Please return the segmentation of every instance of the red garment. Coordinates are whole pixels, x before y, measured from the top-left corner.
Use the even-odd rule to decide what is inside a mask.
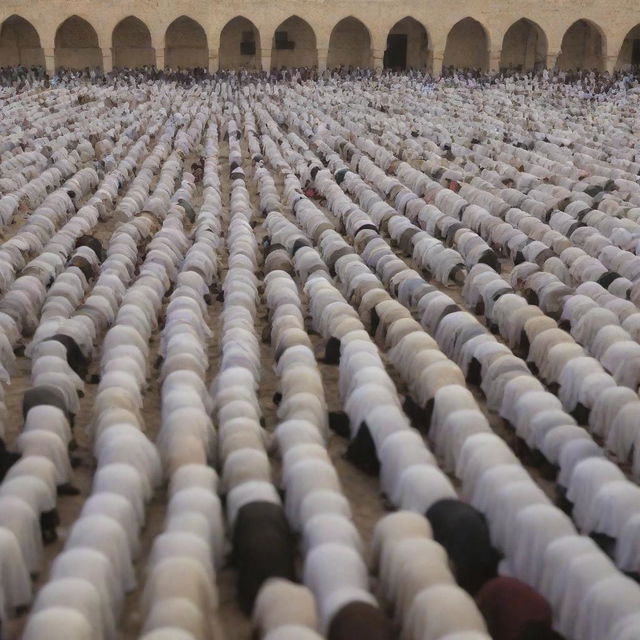
[[[533,622],[542,623],[551,627],[552,621],[552,611],[550,606],[544,598],[528,585],[514,578],[506,577],[497,577],[485,583],[476,596],[476,600],[478,607],[485,618],[489,632],[493,640],[519,640],[524,629],[528,623]]]
[[[459,183],[457,181],[453,180],[451,180],[449,184],[449,189],[456,193],[459,191],[460,187]]]
[[[319,195],[317,191],[312,187],[307,187],[304,191],[305,196],[309,198],[316,199]]]

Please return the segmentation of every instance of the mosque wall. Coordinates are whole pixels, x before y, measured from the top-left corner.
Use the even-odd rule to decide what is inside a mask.
[[[220,36],[219,55],[219,69],[238,69],[259,70],[261,66],[261,46],[260,35],[254,24],[244,17],[238,17],[233,19],[225,25]],[[243,51],[243,43],[255,43],[252,48],[246,44]]]
[[[17,46],[8,45],[0,47],[0,60],[2,60],[1,66],[16,66],[20,65],[27,66],[40,65],[44,64],[44,56],[40,47],[33,48],[29,47],[18,48]]]
[[[628,34],[640,21],[640,4],[633,0],[622,0],[613,4],[607,0],[579,0],[575,2],[556,0],[506,0],[500,3],[475,0],[456,4],[418,0],[283,0],[274,4],[249,0],[140,0],[134,6],[135,16],[149,30],[151,45],[141,46],[114,41],[114,28],[132,13],[132,4],[125,0],[91,1],[81,0],[1,0],[0,23],[16,15],[29,22],[37,34],[40,47],[16,39],[9,33],[16,25],[15,19],[7,23],[0,36],[0,65],[44,61],[51,72],[57,64],[78,67],[93,65],[109,70],[115,64],[139,65],[153,60],[158,67],[203,65],[214,71],[219,68],[265,68],[293,64],[317,64],[321,68],[339,63],[383,67],[389,32],[400,21],[409,16],[426,30],[427,45],[413,38],[413,23],[405,21],[407,39],[406,66],[425,66],[438,75],[444,63],[497,69],[501,66],[531,67],[536,61],[549,67],[611,69],[630,62],[634,45]],[[226,24],[241,15],[251,23],[257,34],[255,53],[241,52],[242,31],[222,35]],[[193,41],[187,31],[180,37],[184,40],[167,45],[170,24],[182,15],[190,18],[200,26],[206,37]],[[68,43],[56,48],[56,33],[72,15],[83,19],[93,32],[97,45],[85,46],[86,28],[72,25],[67,31]],[[294,15],[302,19],[290,28],[295,49],[274,49],[274,34],[281,23]],[[503,40],[510,27],[524,17],[540,26],[537,36],[519,25],[521,37]],[[454,26],[467,17],[478,22],[480,29],[468,20],[449,37]],[[565,38],[576,19],[588,26],[577,28]],[[350,23],[341,22],[351,16]]]
[[[620,49],[616,63],[616,68],[625,68],[633,63],[634,40],[637,41],[635,46],[636,48],[636,55],[640,54],[640,25],[637,26],[627,34]]]
[[[152,66],[155,62],[155,52],[151,43],[151,35],[146,25],[137,18],[129,17],[120,22],[114,29],[112,37],[112,47],[113,65],[119,67],[133,67]]]
[[[317,65],[317,46],[315,33],[308,23],[295,16],[286,20],[277,27],[271,42],[271,65],[276,68],[297,66],[310,67]],[[276,33],[280,39],[286,33],[287,41],[276,43]],[[284,46],[283,42],[290,43]],[[285,47],[292,46],[292,48]]]
[[[171,23],[167,30],[164,40],[165,48],[165,65],[170,68],[206,68],[208,64],[208,46],[207,35],[201,25],[189,17],[181,16]]]
[[[89,22],[77,16],[72,16],[62,24],[56,32],[54,42],[54,55],[56,67],[78,68],[89,67],[103,67],[103,61],[102,52],[99,46],[97,34]]]
[[[530,70],[546,66],[546,39],[540,28],[525,20],[520,20],[509,28],[502,43],[500,68]]]
[[[103,60],[100,50],[93,47],[75,47],[71,48],[56,48],[55,61],[56,68],[62,67],[72,69],[82,69],[87,67],[96,68],[103,68]]]
[[[413,18],[405,18],[394,25],[389,32],[390,35],[407,35],[406,68],[423,69],[428,66],[429,52],[429,43],[427,34],[425,28]]]
[[[448,34],[443,62],[443,66],[459,68],[476,68],[488,71],[488,44],[484,27],[477,21],[470,18],[465,18],[454,26]]]
[[[602,53],[602,36],[597,27],[584,20],[580,20],[572,25],[565,35],[561,45],[561,53],[558,59],[558,67],[565,70],[577,68],[603,68]]]
[[[44,64],[44,56],[40,44],[37,32],[27,21],[17,17],[13,17],[6,21],[0,28],[0,60],[7,60],[5,64],[16,65],[22,64],[28,66],[33,65]]]
[[[165,49],[165,59],[167,68],[176,69],[207,68],[207,51],[196,47],[191,47],[183,46],[181,47],[169,48]]]
[[[327,63],[329,67],[341,66],[366,67],[371,66],[371,40],[369,32],[363,23],[352,17],[348,17],[338,23],[332,31],[329,43],[329,50]]]
[[[121,46],[114,49],[113,58],[113,67],[122,67],[137,68],[147,66],[153,66],[155,63],[155,51],[151,48]]]

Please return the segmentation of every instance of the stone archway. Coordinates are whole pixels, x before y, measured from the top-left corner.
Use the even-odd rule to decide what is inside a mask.
[[[449,32],[447,38],[443,61],[443,67],[451,67],[460,69],[471,68],[487,70],[488,66],[488,38],[484,27],[475,19],[467,17],[455,24]]]
[[[155,52],[152,46],[151,34],[146,24],[134,16],[129,16],[118,23],[112,33],[112,44],[113,66],[133,68],[155,65]]]
[[[228,22],[222,30],[220,39],[219,60],[220,69],[236,70],[240,69],[261,70],[261,49],[260,34],[254,23],[242,16],[237,16]]]
[[[6,19],[0,27],[0,66],[13,66],[22,65],[26,67],[35,66],[45,66],[45,61],[44,51],[41,45],[40,38],[34,26],[27,20],[17,15],[13,15]]]
[[[429,57],[429,41],[427,32],[423,25],[411,17],[405,17],[392,27],[387,37],[387,48],[385,52],[384,63],[385,68],[389,68],[397,70],[414,69],[424,70],[428,67]]]
[[[339,66],[352,67],[371,67],[371,37],[368,29],[361,21],[353,17],[346,17],[337,23],[332,30],[329,43],[327,66],[332,69]]]
[[[311,67],[316,67],[318,62],[316,36],[311,26],[304,20],[296,16],[291,16],[281,23],[275,30],[272,42],[271,63],[272,68]]]
[[[55,46],[54,55],[56,68],[79,69],[88,68],[102,68],[102,54],[99,44],[97,33],[91,24],[79,16],[75,15],[65,20],[58,28],[55,37]]]
[[[510,26],[504,36],[502,44],[500,65],[501,69],[517,69],[523,71],[529,71],[545,67],[548,46],[547,38],[543,30],[534,22],[525,18],[522,18]]]
[[[640,23],[629,31],[626,35],[619,51],[615,67],[617,69],[627,69],[634,68],[636,69],[640,67]]]
[[[193,19],[186,16],[180,16],[170,24],[165,33],[165,67],[172,69],[180,69],[208,68],[208,45],[206,33],[201,25]]]
[[[593,23],[587,20],[581,19],[572,24],[565,33],[561,46],[561,53],[558,58],[557,67],[561,70],[594,69],[602,70],[604,66],[604,41],[601,30]]]

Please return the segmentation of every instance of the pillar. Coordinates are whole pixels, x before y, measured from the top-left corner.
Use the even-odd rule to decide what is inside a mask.
[[[165,50],[162,48],[155,48],[155,55],[156,63],[155,61],[156,69],[161,70],[165,69]]]
[[[325,71],[327,68],[328,54],[329,50],[325,47],[317,47],[318,67],[318,71],[321,72]]]
[[[555,53],[547,53],[546,58],[546,68],[550,70],[552,70],[556,68],[557,61],[560,54],[559,52]]]
[[[442,74],[444,56],[444,52],[433,52],[432,57],[432,62],[431,73],[433,77],[440,77]]]
[[[105,73],[109,73],[113,70],[113,65],[112,50],[109,48],[102,48],[101,51],[102,51],[103,71]]]
[[[55,48],[44,48],[45,65],[46,71],[49,76],[53,75],[55,72]]]
[[[382,71],[384,66],[384,49],[372,49],[371,53],[373,70],[374,69],[377,71]]]
[[[261,49],[261,67],[263,71],[269,72],[271,69],[271,48],[266,49]]]
[[[491,50],[488,56],[489,60],[489,64],[488,71],[491,72],[499,72],[500,68],[501,55],[501,51]]]
[[[216,73],[219,69],[219,65],[218,50],[216,49],[210,49],[208,57],[208,70],[210,74]]]

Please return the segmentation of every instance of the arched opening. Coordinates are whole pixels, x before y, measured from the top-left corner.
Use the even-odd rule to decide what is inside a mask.
[[[206,33],[201,25],[194,20],[186,16],[181,16],[170,24],[165,34],[165,64],[167,68],[180,69],[208,68],[208,46]]]
[[[546,65],[547,45],[547,39],[542,29],[536,23],[524,18],[514,23],[507,31],[503,39],[500,65],[501,69],[514,69],[522,71],[530,71],[542,68]]]
[[[563,37],[560,54],[558,58],[557,66],[561,70],[594,69],[602,70],[604,45],[601,32],[594,24],[586,20],[582,19],[572,24]]]
[[[454,25],[448,34],[443,59],[443,67],[452,67],[458,69],[467,69],[471,68],[483,70],[488,70],[488,39],[484,27],[476,20],[472,18],[464,18]]]
[[[637,69],[640,67],[640,24],[634,27],[627,33],[620,49],[616,63],[616,69],[622,69],[627,70],[632,68]]]
[[[36,30],[30,22],[19,16],[13,15],[5,20],[0,27],[0,67],[21,65],[27,67],[45,65],[44,51],[41,46],[39,35]]]
[[[428,35],[423,25],[411,17],[406,17],[394,24],[387,37],[387,46],[384,56],[384,66],[394,70],[417,69],[424,70],[428,65]]]
[[[123,67],[134,68],[155,65],[155,52],[152,46],[151,35],[146,25],[139,19],[133,16],[129,16],[117,24],[112,35],[112,50],[114,67]]]
[[[261,47],[259,31],[251,21],[241,16],[238,16],[229,21],[222,30],[220,39],[219,64],[221,69],[229,70],[240,69],[261,70],[261,56],[260,51]]]
[[[371,67],[371,40],[369,32],[365,25],[358,19],[348,16],[336,24],[331,32],[327,63],[328,68],[334,68],[339,66],[350,67]]]
[[[75,15],[67,19],[58,27],[55,37],[55,45],[54,56],[56,68],[78,69],[91,68],[102,68],[102,53],[100,49],[96,30],[85,20]]]
[[[312,28],[308,23],[297,16],[291,16],[280,24],[275,30],[272,43],[271,64],[273,68],[308,67],[317,66],[317,52],[316,37]]]

